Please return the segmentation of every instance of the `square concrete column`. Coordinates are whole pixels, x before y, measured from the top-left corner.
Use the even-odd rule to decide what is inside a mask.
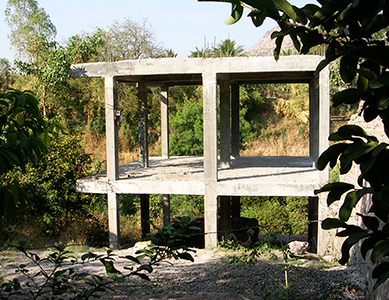
[[[109,236],[109,242],[110,248],[117,249],[118,249],[119,245],[120,235],[120,227],[119,210],[118,195],[114,192],[110,191],[109,190],[107,194],[108,208],[108,214]]]
[[[205,247],[210,248],[217,246],[217,174],[217,110],[217,81],[215,73],[202,73],[203,85],[203,120],[204,142],[204,181],[205,185],[204,204],[204,213]]]
[[[231,199],[231,217],[234,218],[238,218],[240,217],[241,207],[240,196],[232,196]]]
[[[314,162],[316,167],[317,160],[321,153],[327,149],[329,145],[328,139],[329,135],[330,114],[329,110],[330,106],[329,95],[329,70],[328,67],[320,72],[315,78],[310,81],[309,88],[310,105],[309,109],[310,113],[309,120],[309,139],[310,157]]]
[[[109,180],[115,180],[119,178],[118,155],[117,125],[116,116],[117,95],[116,94],[116,80],[112,77],[105,77],[105,110],[106,132],[106,150],[107,172],[107,176]]]
[[[142,239],[146,239],[147,238],[149,233],[150,233],[150,226],[149,222],[150,218],[149,199],[149,195],[147,194],[142,194],[140,195],[141,213],[141,225]]]
[[[235,158],[239,157],[240,143],[240,136],[239,129],[240,131],[239,116],[240,103],[239,94],[239,85],[235,83],[231,85],[231,155]]]
[[[161,141],[162,157],[167,158],[169,158],[169,128],[168,107],[168,87],[166,86],[161,86]]]
[[[329,75],[329,68],[325,67],[310,83],[310,157],[313,161],[315,167],[318,158],[329,146],[328,138],[330,133],[329,131],[330,119]],[[330,231],[324,230],[318,230],[317,235],[317,254],[322,255],[326,252]],[[328,215],[328,209],[326,201],[326,195],[320,194],[318,196],[318,220],[324,220]],[[328,168],[320,173],[320,184],[321,186],[328,182]]]
[[[170,195],[165,195],[167,194],[163,195],[163,224],[166,224],[170,222]]]
[[[148,146],[148,114],[147,107],[148,109],[147,102],[147,84],[144,82],[138,82],[138,97],[139,119],[139,152],[140,156],[139,159],[141,167],[149,167]]]
[[[228,237],[231,232],[231,197],[229,196],[220,196],[220,229],[219,227],[220,233],[220,237],[227,241]]]
[[[231,139],[231,132],[230,109],[230,86],[229,81],[225,80],[221,80],[220,83],[220,168],[230,168],[230,161]]]
[[[317,253],[317,248],[318,226],[318,197],[308,197],[308,240],[310,247],[310,252],[315,253]]]
[[[217,181],[217,167],[218,169],[217,160],[218,153],[217,150],[217,83],[216,74],[212,73],[204,73],[202,77],[203,79],[203,131],[204,137],[203,141],[204,145],[204,176],[205,180],[213,180]]]
[[[106,149],[107,175],[108,181],[114,181],[119,178],[118,155],[117,127],[116,114],[116,105],[117,101],[116,88],[116,81],[114,77],[105,77],[105,108],[106,130]],[[109,235],[110,247],[117,249],[119,245],[120,232],[119,229],[119,216],[118,195],[112,191],[108,191],[107,195],[108,207],[108,213]]]

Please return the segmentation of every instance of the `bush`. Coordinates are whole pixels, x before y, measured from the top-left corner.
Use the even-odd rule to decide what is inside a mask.
[[[20,170],[17,170],[8,175],[7,180],[18,182],[21,187],[30,197],[32,204],[28,212],[28,219],[33,219],[36,225],[35,230],[46,237],[55,238],[69,238],[73,240],[79,238],[84,242],[95,242],[98,240],[106,240],[106,233],[105,224],[102,224],[98,218],[93,215],[90,205],[100,201],[101,195],[95,195],[81,194],[76,192],[76,180],[88,174],[88,169],[91,162],[91,157],[83,151],[83,146],[78,138],[60,134],[56,139],[51,140],[48,151],[36,165],[27,165],[25,173]],[[73,231],[71,234],[66,234],[66,230]]]
[[[274,233],[303,235],[307,233],[307,226],[305,222],[308,220],[308,202],[306,197],[242,197],[241,201],[242,205],[242,211],[241,213],[243,217],[254,218],[258,220],[260,234],[270,234]]]

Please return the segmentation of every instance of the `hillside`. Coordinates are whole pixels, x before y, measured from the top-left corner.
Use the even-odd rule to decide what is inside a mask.
[[[275,43],[275,39],[271,39],[271,34],[275,31],[280,30],[280,28],[279,27],[275,27],[264,34],[263,38],[250,49],[247,51],[250,56],[272,56],[274,50],[276,46]],[[289,36],[285,36],[282,46],[282,51],[286,51],[295,49],[294,48],[293,43]]]

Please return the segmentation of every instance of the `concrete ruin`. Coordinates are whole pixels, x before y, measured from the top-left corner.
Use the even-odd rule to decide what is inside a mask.
[[[105,94],[107,165],[107,171],[78,181],[77,188],[78,192],[107,194],[110,238],[110,247],[119,247],[119,233],[118,194],[141,194],[141,206],[142,232],[147,233],[148,205],[148,194],[164,194],[164,221],[169,220],[169,194],[204,195],[205,244],[206,248],[217,247],[217,231],[230,229],[231,217],[240,216],[240,196],[309,196],[309,221],[324,220],[327,215],[326,196],[314,196],[314,191],[328,181],[328,172],[316,170],[316,162],[320,154],[328,147],[329,125],[329,72],[326,68],[316,75],[315,70],[322,58],[318,56],[283,56],[277,62],[271,57],[208,58],[169,58],[90,63],[74,65],[71,69],[71,77],[102,77],[105,81]],[[243,84],[260,84],[263,83],[309,83],[309,157],[239,157],[239,86]],[[177,85],[203,85],[203,113],[204,157],[169,157],[168,88]],[[116,86],[117,82],[137,83],[139,103],[139,148],[140,160],[119,167],[118,161],[117,118],[117,99]],[[149,157],[147,133],[147,89],[149,85],[161,87],[161,123],[162,157]],[[318,229],[317,223],[313,222],[309,229],[309,240],[312,249],[317,249],[317,253],[321,254],[325,253],[327,242],[326,233]],[[218,208],[218,198],[220,202],[220,228],[217,228]],[[219,131],[220,138],[218,147],[218,113],[220,118]],[[218,112],[218,85],[220,93],[220,108]]]

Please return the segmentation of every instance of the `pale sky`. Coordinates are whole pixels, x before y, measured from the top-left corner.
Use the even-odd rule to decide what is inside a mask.
[[[146,18],[151,25],[157,41],[165,48],[171,49],[181,57],[186,57],[197,48],[204,48],[204,39],[210,48],[216,38],[216,44],[228,38],[235,40],[238,46],[243,45],[246,51],[256,44],[263,36],[265,32],[277,25],[271,21],[267,21],[261,28],[256,28],[252,23],[250,18],[245,16],[250,12],[246,10],[245,15],[239,22],[233,25],[225,25],[224,21],[231,13],[231,4],[227,3],[199,2],[194,0],[78,0],[38,0],[39,6],[44,9],[57,29],[57,41],[61,42],[72,36],[84,32],[94,32],[97,27],[107,29],[115,20],[122,21],[126,18],[139,22]],[[14,52],[9,44],[8,36],[10,32],[5,20],[4,11],[8,0],[0,0],[0,58],[6,58],[12,62],[14,58]],[[305,0],[293,0],[289,2],[299,6],[311,1]]]

